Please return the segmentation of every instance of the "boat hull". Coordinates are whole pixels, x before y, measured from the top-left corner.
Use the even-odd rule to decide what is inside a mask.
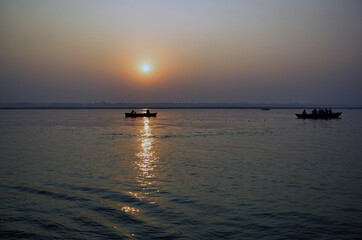
[[[311,114],[296,114],[297,117],[301,119],[334,119],[339,118],[342,113],[343,112],[335,112],[337,113],[325,114],[319,115],[318,113],[317,115]]]
[[[125,117],[129,117],[133,118],[140,117],[156,117],[157,115],[157,113],[125,113]]]

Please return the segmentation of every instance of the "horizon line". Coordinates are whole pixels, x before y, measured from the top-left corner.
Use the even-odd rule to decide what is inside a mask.
[[[362,104],[350,103],[305,103],[291,102],[287,103],[283,102],[263,102],[259,103],[247,102],[170,102],[166,101],[162,102],[109,102],[105,101],[85,102],[67,102],[57,101],[59,102],[51,101],[47,102],[33,101],[19,101],[7,102],[3,101],[5,102],[0,102],[0,106],[3,105],[29,104],[38,105],[62,105],[60,104],[67,105],[93,105],[98,104],[114,105],[118,104],[125,105],[133,105],[131,104],[137,105],[150,104],[155,105],[160,104],[165,105],[163,104],[179,105],[183,104],[184,105],[198,105],[196,104],[203,105],[242,105],[302,105],[306,106],[313,105],[325,106],[330,105],[339,106],[343,105],[344,106],[362,106]]]
[[[124,103],[120,102],[116,103],[107,102],[79,103],[74,102],[70,103],[58,102],[13,102],[9,103],[0,103],[0,109],[143,109],[147,108],[158,109],[303,109],[320,108],[355,109],[362,109],[362,105],[352,104],[311,104],[289,103],[243,103],[239,102],[231,103],[210,103],[206,102],[192,103],[159,102],[147,103]]]

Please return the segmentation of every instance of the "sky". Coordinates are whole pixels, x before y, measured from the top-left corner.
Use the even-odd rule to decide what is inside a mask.
[[[206,102],[233,103],[237,102],[258,103],[344,104],[362,104],[362,1],[358,0],[248,0],[182,0],[136,0],[78,1],[64,0],[0,0],[0,102],[126,102],[170,102],[181,103]]]

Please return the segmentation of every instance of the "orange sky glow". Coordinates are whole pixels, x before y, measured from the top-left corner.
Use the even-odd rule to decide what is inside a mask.
[[[362,4],[358,1],[284,1],[280,0],[270,1],[263,0],[253,1],[206,1],[202,0],[190,1],[109,1],[105,2],[91,1],[66,1],[53,2],[37,0],[31,1],[0,1],[0,52],[0,102],[23,101],[88,102],[101,101],[124,102],[255,102],[346,103],[361,103],[362,75],[361,65],[362,43]],[[143,71],[145,64],[149,69]]]

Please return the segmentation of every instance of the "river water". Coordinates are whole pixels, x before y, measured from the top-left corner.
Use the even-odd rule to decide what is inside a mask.
[[[128,119],[124,117],[124,110],[0,110],[0,238],[13,239],[248,239],[356,239],[362,237],[362,110],[344,110],[340,120],[303,120],[295,118],[294,113],[301,110],[276,110],[264,111],[256,110],[158,110],[157,118],[144,118]]]

